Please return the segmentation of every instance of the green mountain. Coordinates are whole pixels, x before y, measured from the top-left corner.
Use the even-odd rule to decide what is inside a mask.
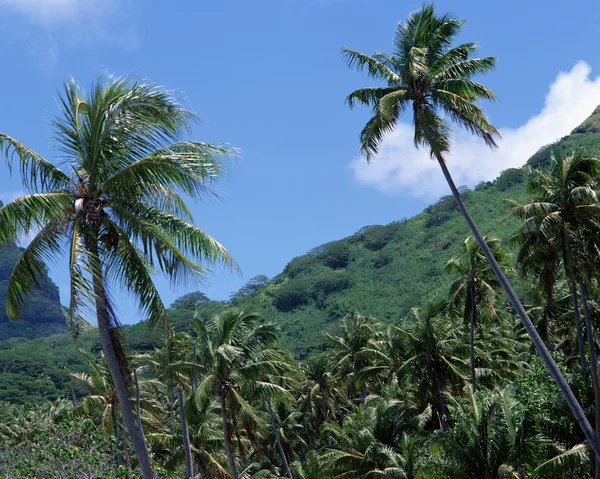
[[[22,321],[10,321],[6,314],[5,303],[5,297],[10,275],[22,251],[13,241],[0,246],[0,340],[15,336],[21,336],[29,338],[48,335],[48,334],[66,331],[65,318],[61,308],[58,288],[47,275],[39,278],[37,292],[27,299]]]
[[[290,261],[282,273],[271,279],[261,276],[252,279],[227,302],[210,301],[201,292],[189,293],[172,304],[170,311],[171,322],[176,330],[185,330],[195,311],[211,315],[229,306],[259,311],[266,319],[280,325],[283,344],[292,350],[299,359],[324,349],[323,332],[335,331],[341,318],[351,309],[391,322],[400,320],[408,314],[411,308],[422,304],[428,297],[447,294],[452,278],[443,271],[446,261],[463,250],[462,243],[469,233],[465,221],[459,213],[452,197],[443,197],[418,215],[383,226],[368,226],[349,237],[320,246]],[[76,394],[81,386],[72,380],[69,373],[88,369],[83,356],[76,352],[69,334],[57,334],[32,340],[21,338],[0,341],[0,401],[24,402],[41,398],[53,398],[68,395],[73,387]],[[471,190],[463,189],[464,199],[483,232],[505,241],[515,233],[518,226],[514,218],[505,218],[509,206],[508,200],[521,201],[525,199],[525,171],[527,167],[543,167],[548,164],[552,150],[565,154],[579,149],[600,156],[600,107],[580,126],[554,144],[543,147],[529,159],[524,167],[504,171],[495,181],[481,183]],[[160,331],[149,331],[144,323],[124,327],[124,335],[131,350],[148,351],[162,343]],[[18,256],[18,249],[10,245],[4,249],[11,254],[0,256],[0,294],[5,276]],[[51,308],[58,308],[58,291],[49,280],[36,299]],[[81,332],[77,346],[96,353],[101,349],[94,329]],[[25,323],[40,328],[40,318],[55,317],[40,315],[37,319],[27,314]]]
[[[352,309],[388,322],[396,321],[408,314],[411,308],[421,305],[426,298],[437,295],[447,295],[451,279],[444,271],[445,264],[453,255],[461,254],[464,239],[469,235],[469,230],[452,197],[445,196],[418,215],[383,226],[368,226],[349,237],[320,246],[289,262],[282,273],[267,283],[246,294],[240,293],[231,302],[241,307],[260,310],[266,319],[281,324],[284,343],[301,357],[321,348],[323,332],[333,330],[342,316]],[[548,164],[552,152],[566,154],[579,149],[600,156],[600,106],[584,123],[554,144],[545,146],[529,159],[524,167],[505,170],[495,181],[481,183],[471,190],[463,188],[463,198],[484,235],[497,237],[506,242],[517,230],[517,220],[506,216],[510,200],[521,202],[525,199],[525,170],[529,167],[543,167]]]

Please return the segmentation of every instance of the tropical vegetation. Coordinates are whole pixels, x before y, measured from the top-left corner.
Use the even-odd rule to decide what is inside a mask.
[[[234,149],[185,139],[195,115],[173,93],[133,78],[104,77],[87,92],[69,79],[59,99],[61,114],[52,121],[60,157],[58,162],[47,160],[14,138],[0,133],[0,147],[10,169],[18,170],[28,194],[0,205],[0,289],[8,317],[22,317],[25,323],[0,323],[0,475],[4,477],[125,478],[287,478],[291,479],[600,478],[600,390],[596,331],[600,324],[600,134],[594,129],[600,110],[558,143],[541,148],[523,168],[504,171],[497,180],[468,189],[455,186],[447,162],[451,125],[463,127],[493,147],[498,136],[477,102],[496,97],[474,78],[493,69],[495,57],[474,58],[475,43],[453,44],[464,22],[425,5],[397,27],[392,54],[367,55],[344,47],[343,55],[350,67],[365,71],[379,84],[351,92],[348,105],[366,104],[373,113],[360,135],[362,153],[373,162],[384,137],[407,111],[413,114],[415,146],[426,147],[441,168],[453,192],[418,215],[386,226],[365,227],[349,238],[323,245],[289,262],[280,276],[252,278],[227,301],[212,301],[198,288],[212,264],[237,265],[224,247],[195,224],[185,201],[210,195]],[[47,270],[61,256],[67,256],[71,282],[69,306],[62,312]],[[137,325],[121,327],[110,293],[117,289],[129,292],[145,318]],[[153,281],[157,272],[190,291],[167,308]],[[26,233],[33,239],[22,249],[14,241]]]

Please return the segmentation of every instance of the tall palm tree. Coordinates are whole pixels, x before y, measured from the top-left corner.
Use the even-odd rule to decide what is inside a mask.
[[[494,288],[495,277],[487,261],[474,237],[470,236],[464,241],[465,251],[464,258],[452,257],[446,265],[446,271],[461,276],[451,285],[450,296],[450,305],[453,311],[458,309],[459,303],[463,303],[463,313],[465,321],[469,326],[469,333],[471,361],[471,381],[472,391],[476,393],[475,346],[475,331],[477,320],[477,307],[485,307],[494,315],[494,303],[496,295]],[[494,238],[484,238],[495,258],[501,265],[507,258],[507,254],[502,250],[500,241]],[[504,265],[504,270],[509,269]]]
[[[447,167],[445,156],[450,147],[450,128],[446,116],[493,147],[498,133],[477,104],[480,99],[491,100],[496,98],[488,88],[473,80],[474,75],[490,72],[496,64],[496,57],[469,58],[477,49],[477,43],[466,43],[453,47],[452,43],[465,22],[446,15],[436,15],[433,5],[424,5],[421,9],[411,14],[407,21],[398,25],[394,39],[394,51],[391,55],[380,53],[369,55],[347,48],[342,50],[349,67],[367,71],[372,78],[385,83],[385,86],[362,88],[354,91],[346,98],[350,107],[360,103],[373,107],[373,115],[360,134],[361,150],[369,162],[377,153],[385,134],[393,130],[402,113],[411,105],[413,113],[415,146],[426,146],[439,165],[463,216],[533,342],[535,347],[562,393],[580,426],[596,452],[600,455],[600,444],[580,405],[544,343],[467,209]]]
[[[432,299],[421,308],[414,308],[412,321],[408,323],[406,329],[396,328],[396,334],[403,336],[403,346],[406,356],[404,362],[397,372],[401,375],[405,375],[409,380],[416,380],[419,394],[427,404],[432,404],[440,423],[441,430],[445,432],[447,428],[447,410],[445,394],[447,389],[463,385],[467,368],[467,362],[463,359],[465,355],[459,337],[457,328],[447,315],[447,302],[439,299]]]
[[[590,363],[595,395],[596,409],[595,425],[597,436],[600,432],[600,383],[592,322],[587,296],[586,282],[593,276],[598,262],[600,206],[596,191],[600,175],[600,161],[582,152],[576,152],[564,157],[552,154],[550,171],[546,174],[540,170],[531,170],[527,188],[530,199],[528,203],[514,206],[510,212],[524,220],[520,235],[521,243],[526,247],[540,249],[540,245],[549,245],[561,258],[565,274],[570,286],[579,344],[582,367],[586,369],[586,365],[579,311],[578,288],[583,308],[588,342],[590,353]],[[600,456],[596,455],[599,459],[596,465],[596,478],[600,478]]]
[[[262,399],[261,403],[288,394],[287,390],[279,385],[276,380],[290,366],[276,346],[277,338],[277,328],[272,324],[258,324],[259,315],[242,311],[227,310],[212,318],[195,318],[195,328],[198,334],[200,351],[198,353],[205,370],[205,375],[194,392],[194,400],[199,410],[205,408],[212,398],[218,399],[221,409],[224,443],[232,478],[238,479],[239,475],[232,447],[231,434],[231,423],[239,416],[248,421],[258,421],[258,415],[252,400]]]
[[[349,382],[348,391],[348,396],[351,400],[355,390],[359,388],[361,401],[365,404],[367,395],[367,381],[385,368],[377,366],[376,361],[382,354],[371,344],[381,336],[381,325],[375,318],[361,315],[356,311],[342,318],[342,336],[334,336],[326,333],[326,338],[334,350],[333,360],[333,370],[342,378],[348,378]]]
[[[8,135],[0,134],[0,151],[19,161],[23,185],[31,192],[0,207],[0,243],[25,233],[36,233],[14,268],[8,286],[6,306],[9,316],[17,316],[24,306],[25,296],[35,288],[40,274],[50,262],[63,253],[68,255],[71,285],[69,316],[72,321],[78,313],[95,313],[102,346],[139,464],[145,478],[154,477],[146,446],[131,409],[125,377],[129,377],[119,335],[118,320],[111,297],[111,287],[123,289],[137,299],[140,310],[152,326],[167,322],[166,309],[153,282],[152,274],[159,270],[175,284],[182,285],[202,279],[207,271],[199,262],[224,262],[231,265],[233,260],[220,244],[193,224],[192,216],[181,194],[197,198],[211,193],[211,186],[223,170],[218,159],[229,150],[206,143],[182,140],[197,115],[182,106],[173,94],[147,81],[108,77],[95,83],[89,92],[83,92],[73,80],[67,80],[59,97],[61,115],[52,121],[60,157],[60,167]]]

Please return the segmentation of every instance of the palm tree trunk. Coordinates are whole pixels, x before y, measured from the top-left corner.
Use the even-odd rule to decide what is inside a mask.
[[[173,424],[174,418],[173,420],[174,404],[174,398],[173,383],[172,378],[169,378],[168,386],[169,390],[169,431],[172,439],[174,436]],[[175,455],[176,451],[175,444],[173,440],[172,442],[171,451],[172,455]]]
[[[72,386],[71,387],[71,392],[73,408],[73,409],[74,414],[77,407],[76,399],[74,390]]]
[[[193,351],[193,359],[194,369],[192,375],[191,381],[192,395],[197,387],[197,373],[196,369],[197,363],[197,347],[196,340],[194,340]]]
[[[471,377],[472,391],[474,395],[476,392],[476,386],[475,363],[475,356],[474,337],[475,333],[476,313],[476,307],[475,292],[474,281],[472,278],[469,282],[470,296],[471,301],[470,328],[470,345]]]
[[[583,280],[579,280],[579,287],[585,318],[586,330],[590,352],[590,360],[594,391],[595,401],[595,428],[597,437],[600,432],[600,379],[598,373],[598,362],[591,316],[587,299],[587,292],[585,284]],[[594,475],[595,479],[600,479],[600,457],[596,454],[595,467],[595,471]]]
[[[496,276],[503,288],[539,354],[570,408],[581,429],[597,456],[600,456],[600,442],[595,434],[574,394],[542,340],[520,301],[483,237],[469,213],[456,187],[441,153],[437,153],[436,158],[461,212]]]
[[[123,441],[123,450],[125,459],[125,463],[128,469],[132,468],[131,460],[128,448],[127,434],[125,425],[126,424],[122,423]],[[129,477],[129,475],[126,476]]]
[[[267,402],[273,430],[284,468],[285,473],[290,479],[294,479],[290,468],[284,451],[281,442],[278,428],[275,416],[272,409],[271,403]]]
[[[444,394],[443,391],[443,386],[442,381],[438,381],[438,390],[440,401],[440,416],[442,431],[445,434],[447,430],[447,426],[446,419],[447,413]]]
[[[95,300],[99,334],[102,347],[117,395],[123,416],[123,421],[126,426],[134,448],[140,469],[144,479],[154,479],[155,475],[150,465],[148,450],[143,437],[138,427],[130,404],[128,391],[119,364],[115,351],[111,334],[111,329],[108,312],[108,305],[98,253],[97,233],[93,235],[91,240],[86,241],[92,265],[92,277]]]
[[[111,402],[111,414],[113,426],[113,434],[115,441],[116,452],[115,457],[116,462],[118,466],[122,465],[122,459],[121,455],[119,451],[119,437],[117,420],[116,407],[115,402]]]
[[[328,422],[328,389],[326,386],[322,391],[322,400],[324,420],[325,425],[327,426]],[[328,428],[327,431],[327,437],[328,447],[332,446],[331,436],[331,432]]]
[[[583,371],[587,370],[587,362],[585,356],[585,350],[580,316],[578,303],[577,290],[574,280],[569,280],[570,287],[575,318],[576,326],[576,331],[578,343],[580,358],[580,363]]]
[[[208,479],[208,477],[205,471],[201,461],[198,457],[196,461],[197,469],[199,472],[202,479]]]
[[[313,400],[312,395],[310,392],[307,395],[308,404],[310,417],[310,421],[311,449],[316,451],[316,437],[315,433],[316,429],[316,422],[315,417],[312,400]]]
[[[185,411],[184,394],[182,385],[179,382],[178,387],[179,406],[183,440],[184,448],[185,452],[186,470],[186,479],[193,479],[194,475],[192,455],[188,428],[186,419],[185,415]]]
[[[134,378],[136,391],[136,407],[137,421],[138,427],[143,437],[143,431],[141,419],[141,415],[140,394],[140,390],[138,378],[136,369],[134,369],[133,374],[134,374]]]
[[[230,436],[229,431],[227,415],[226,402],[225,394],[221,392],[220,397],[222,416],[223,428],[225,449],[231,472],[232,479],[238,479],[238,473],[236,468],[234,459],[231,448],[229,437]]]

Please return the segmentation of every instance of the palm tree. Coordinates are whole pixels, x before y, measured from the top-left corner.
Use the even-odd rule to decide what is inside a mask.
[[[360,388],[360,398],[363,404],[366,402],[367,392],[367,381],[386,368],[376,365],[376,359],[383,357],[378,349],[374,348],[372,343],[381,337],[381,325],[375,318],[361,315],[356,311],[342,318],[342,336],[333,336],[326,333],[326,338],[335,351],[332,358],[333,369],[340,377],[349,379],[348,396],[351,400],[356,388]]]
[[[375,478],[415,479],[423,456],[422,448],[425,442],[424,438],[409,436],[405,431],[397,438],[395,429],[389,436],[381,432],[391,432],[387,426],[391,419],[398,419],[397,411],[401,406],[399,401],[384,401],[377,399],[368,401],[367,405],[359,405],[354,412],[346,417],[342,425],[335,424],[329,425],[338,447],[327,451],[322,456],[331,477],[365,479]],[[395,424],[401,430],[401,424]]]
[[[477,43],[467,43],[452,47],[452,42],[465,22],[446,15],[436,16],[433,5],[424,5],[421,9],[411,14],[407,21],[398,25],[394,40],[394,52],[391,56],[380,52],[371,56],[345,47],[343,52],[349,67],[367,71],[372,78],[384,82],[385,86],[362,88],[354,91],[346,98],[350,107],[360,103],[373,107],[373,115],[360,134],[361,150],[368,162],[377,154],[384,135],[390,132],[407,107],[412,104],[415,146],[428,146],[431,156],[437,160],[461,212],[490,265],[533,342],[535,347],[562,393],[580,426],[596,453],[600,455],[600,444],[582,409],[501,268],[469,213],[451,176],[444,157],[450,147],[450,128],[445,115],[493,147],[498,133],[477,104],[480,99],[491,100],[496,98],[489,89],[472,79],[475,75],[490,72],[496,64],[496,57],[469,58],[477,49]]]
[[[464,242],[465,249],[464,260],[454,257],[449,260],[446,266],[446,271],[461,276],[451,285],[450,296],[450,305],[453,311],[458,309],[459,302],[463,304],[463,313],[466,324],[470,324],[469,333],[471,361],[471,381],[472,391],[476,392],[475,355],[475,331],[477,320],[477,307],[482,307],[494,314],[494,303],[496,295],[494,288],[494,282],[495,278],[478,244],[473,237],[469,236]],[[494,238],[484,238],[495,258],[500,264],[507,259],[507,254],[502,250],[500,241]],[[504,267],[505,272],[508,267]]]
[[[581,297],[590,352],[590,363],[595,395],[596,409],[595,427],[597,436],[600,432],[600,382],[592,323],[587,296],[586,281],[593,276],[595,267],[598,262],[598,245],[600,206],[595,189],[600,177],[600,161],[581,152],[577,152],[564,157],[552,155],[550,172],[546,173],[539,170],[531,170],[527,188],[530,200],[527,204],[513,206],[511,213],[523,219],[524,223],[520,234],[522,238],[521,243],[526,247],[533,243],[534,247],[547,244],[561,257],[565,275],[569,282],[576,322],[582,367],[586,368],[583,340],[579,316],[578,289]],[[596,466],[596,478],[600,478],[600,455]]]
[[[464,352],[458,337],[457,328],[447,315],[447,304],[445,300],[435,299],[425,304],[423,308],[413,308],[413,320],[408,324],[406,329],[396,328],[396,333],[403,338],[403,347],[407,358],[397,372],[410,380],[416,380],[419,394],[427,404],[432,404],[439,420],[442,433],[447,430],[447,409],[445,395],[447,389],[452,386],[456,387],[463,384],[465,377],[466,362],[463,358]]]
[[[287,390],[274,381],[290,366],[276,346],[277,330],[275,326],[270,324],[258,324],[259,314],[241,311],[227,310],[212,318],[195,317],[195,327],[199,340],[199,356],[205,369],[205,373],[194,393],[194,400],[198,409],[204,409],[213,397],[217,398],[221,407],[222,422],[225,450],[233,479],[239,479],[238,471],[233,453],[231,437],[233,433],[230,423],[234,421],[237,415],[248,421],[258,421],[258,414],[251,401],[260,399],[264,402],[288,394]]]
[[[26,295],[33,290],[46,264],[64,252],[68,254],[71,284],[69,316],[72,322],[76,315],[87,311],[96,315],[101,343],[139,464],[145,478],[154,477],[146,446],[131,409],[125,377],[129,377],[119,335],[118,321],[110,293],[112,287],[122,288],[138,300],[139,308],[151,326],[167,322],[166,310],[151,276],[157,269],[179,286],[202,279],[207,271],[199,262],[224,262],[232,266],[232,258],[220,244],[196,226],[181,194],[197,197],[211,193],[211,186],[221,173],[218,158],[230,150],[205,143],[181,140],[196,115],[182,106],[171,92],[158,88],[148,81],[109,77],[97,82],[89,92],[83,92],[72,79],[67,81],[59,98],[60,116],[52,120],[58,149],[61,153],[62,169],[8,135],[0,134],[0,151],[19,160],[23,185],[31,192],[0,207],[0,243],[25,233],[37,232],[14,268],[8,286],[6,306],[9,316],[16,317],[23,308]]]
[[[532,478],[566,477],[565,472],[582,474],[585,470],[586,454],[586,446],[581,444],[567,450],[561,445],[551,441],[540,432],[532,421],[533,402],[545,400],[542,398],[528,398],[528,404],[517,401],[507,390],[481,391],[474,395],[469,389],[464,399],[452,399],[451,403],[456,423],[448,434],[442,437],[434,438],[436,452],[424,472],[423,477],[441,479],[458,477],[467,479]]]

